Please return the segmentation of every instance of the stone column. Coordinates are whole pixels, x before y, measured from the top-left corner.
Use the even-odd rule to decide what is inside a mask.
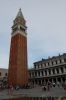
[[[35,75],[35,71],[33,76],[34,78]]]
[[[45,84],[45,80],[44,78],[44,82]]]
[[[37,84],[39,84],[39,81],[37,79]]]
[[[41,70],[40,72],[40,76],[42,76]]]
[[[57,71],[55,67],[55,74],[57,74]]]
[[[35,84],[35,79],[34,81],[34,86]]]
[[[38,76],[38,70],[37,72],[37,78]]]
[[[61,76],[61,86],[63,82],[62,77]]]
[[[63,72],[66,73],[66,69],[64,65],[63,70]]]
[[[43,69],[43,74],[45,77],[45,71]]]
[[[51,75],[53,75],[52,68],[51,70]]]
[[[47,77],[49,75],[49,71],[47,69]]]
[[[33,78],[33,85],[35,85],[35,80]]]

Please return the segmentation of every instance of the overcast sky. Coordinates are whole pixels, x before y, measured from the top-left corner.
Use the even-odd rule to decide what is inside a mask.
[[[19,8],[21,8],[24,16],[26,20],[27,24],[26,22],[28,29],[27,27],[28,38],[27,36],[28,46],[28,64],[29,68],[32,67],[34,62],[43,59],[41,58],[46,58],[54,56],[56,56],[60,53],[61,54],[66,53],[66,0],[0,0],[0,67],[4,68],[8,68],[9,62],[10,43],[11,39],[11,28],[13,24],[13,20],[14,20],[18,12]]]

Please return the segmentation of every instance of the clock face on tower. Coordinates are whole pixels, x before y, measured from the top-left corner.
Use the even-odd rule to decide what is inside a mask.
[[[28,83],[28,69],[27,54],[27,35],[26,30],[27,26],[26,28],[26,22],[21,11],[21,9],[19,9],[19,11],[15,19],[12,27],[11,40],[10,54],[9,63],[8,78],[8,82],[9,86],[11,83],[14,87],[15,85],[22,86],[26,86]]]

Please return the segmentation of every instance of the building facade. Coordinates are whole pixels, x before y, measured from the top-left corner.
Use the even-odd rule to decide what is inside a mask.
[[[21,9],[19,9],[19,11],[13,23],[11,36],[11,40],[10,55],[9,62],[8,77],[8,82],[9,86],[11,84],[14,86],[18,85],[19,86],[26,86],[28,83],[28,71],[27,56],[27,35],[26,28],[27,30],[26,23],[26,22],[23,16]]]
[[[5,82],[7,85],[7,79],[8,73],[8,69],[0,68],[0,85],[4,85]]]
[[[51,58],[45,59],[41,59],[43,60],[34,63],[34,68],[30,69],[29,72],[29,77],[30,75],[29,81],[33,84],[41,85],[48,82],[48,81],[58,83],[56,82],[64,83],[66,79],[66,54],[62,54],[64,55],[55,56]]]

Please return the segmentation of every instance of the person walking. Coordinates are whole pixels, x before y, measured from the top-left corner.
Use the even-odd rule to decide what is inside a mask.
[[[11,83],[8,87],[8,94],[11,95],[12,95],[13,91],[13,87]]]
[[[48,81],[47,86],[48,92],[50,89],[50,82]]]

